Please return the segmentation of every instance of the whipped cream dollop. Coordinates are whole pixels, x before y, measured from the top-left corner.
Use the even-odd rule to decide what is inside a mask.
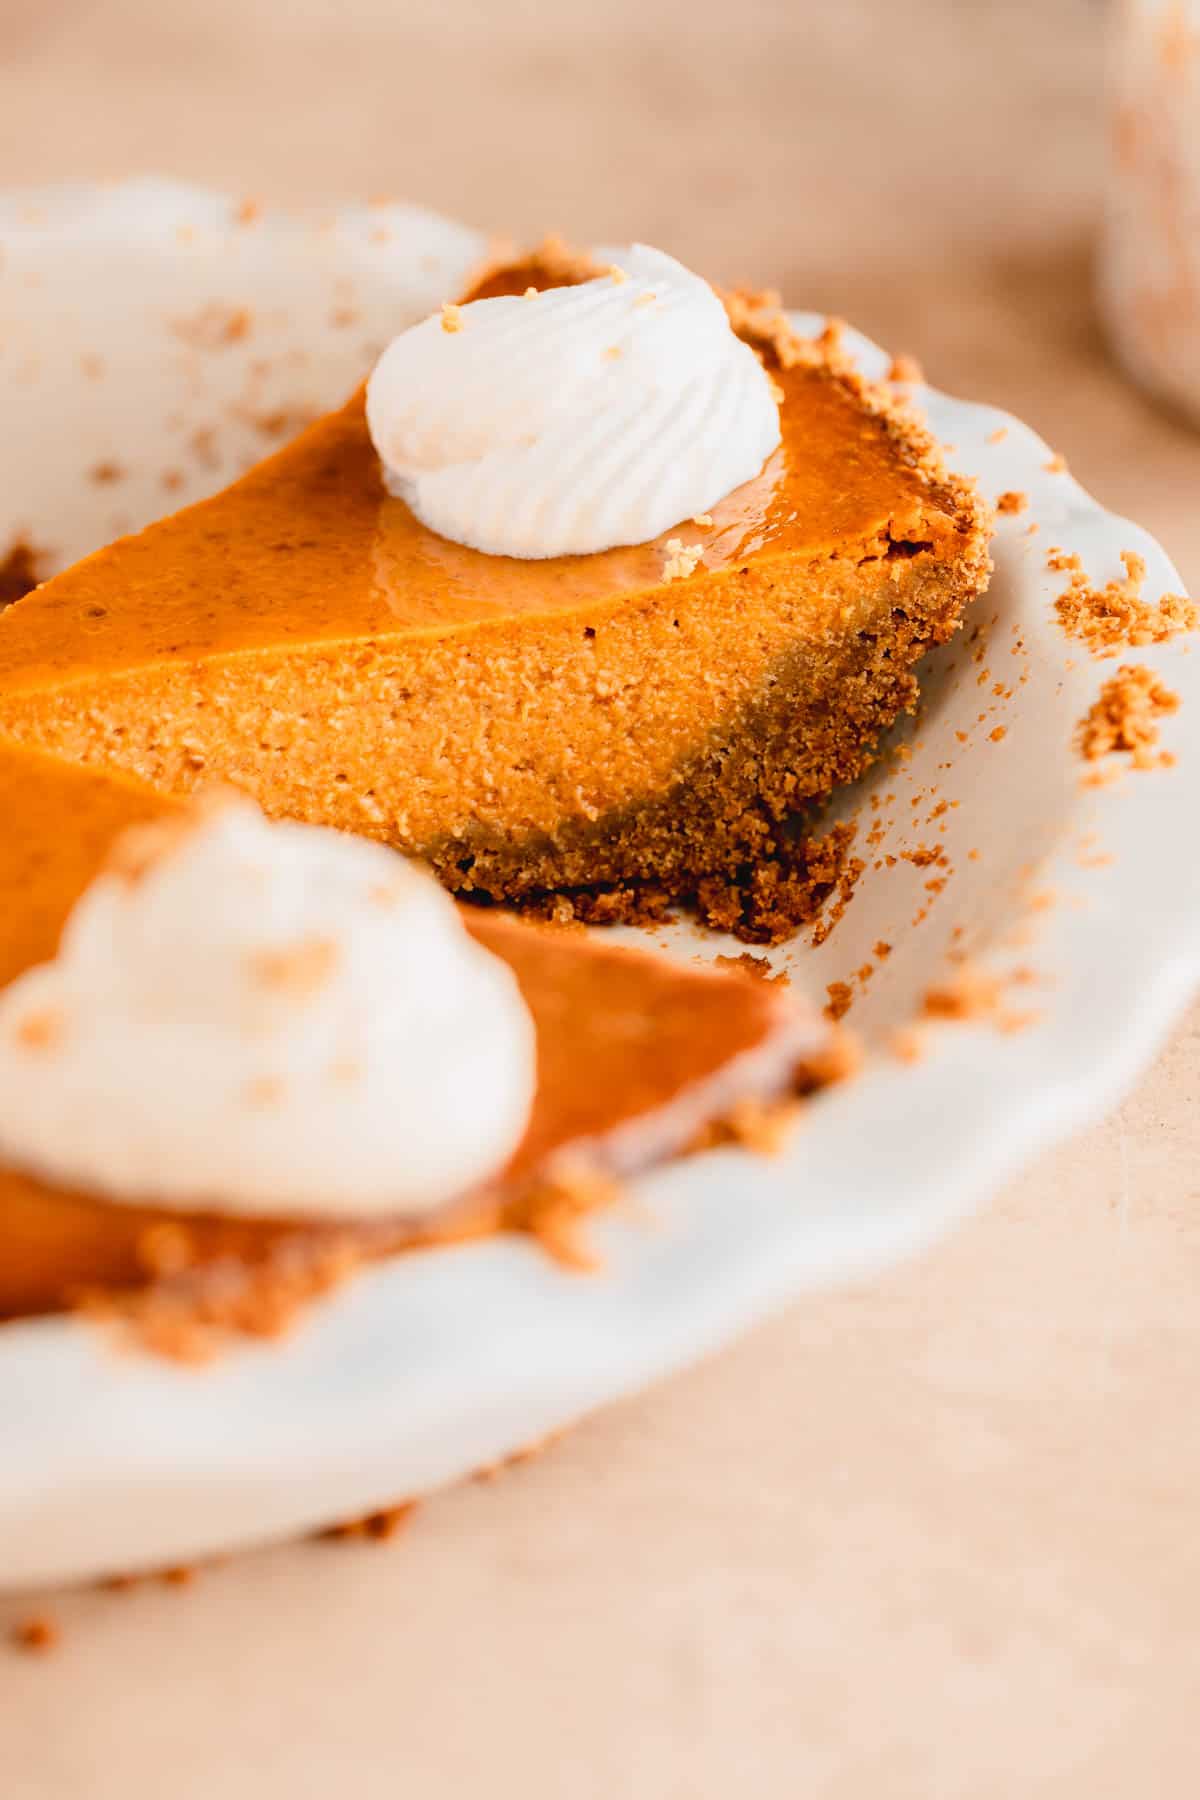
[[[386,348],[367,385],[367,420],[389,486],[432,531],[482,551],[526,558],[588,553],[649,540],[712,507],[759,471],[781,437],[772,381],[751,349],[735,336],[719,299],[707,283],[661,251],[636,245],[611,253],[612,272],[579,285],[450,307],[401,334]]]
[[[194,818],[132,832],[71,913],[55,960],[27,971],[0,996],[0,1158],[43,1177],[118,1201],[254,1215],[407,1216],[431,1209],[500,1169],[523,1135],[535,1088],[535,1029],[510,969],[471,939],[452,900],[429,877],[379,845],[316,827],[268,823],[251,804],[233,800]]]

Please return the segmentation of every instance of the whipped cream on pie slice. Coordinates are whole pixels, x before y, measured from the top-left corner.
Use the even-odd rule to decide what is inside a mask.
[[[0,1158],[46,1179],[112,1200],[254,1216],[403,1217],[427,1212],[501,1169],[523,1135],[535,1091],[535,1028],[510,968],[470,937],[454,904],[430,878],[380,845],[314,826],[268,822],[249,802],[228,800],[178,820],[136,829],[118,841],[111,865],[82,895],[65,925],[57,958],[27,971],[0,995]]]
[[[753,351],[734,334],[722,303],[707,283],[662,251],[635,245],[612,253],[609,273],[577,285],[452,305],[401,334],[386,348],[367,385],[367,420],[389,486],[427,527],[448,538],[488,553],[532,559],[593,552],[647,541],[711,508],[758,472],[780,441],[779,407],[769,376]]]

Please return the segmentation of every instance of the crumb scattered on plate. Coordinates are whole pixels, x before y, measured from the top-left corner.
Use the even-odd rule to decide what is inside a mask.
[[[1123,663],[1115,675],[1105,682],[1096,701],[1076,726],[1076,746],[1085,760],[1094,761],[1115,752],[1129,753],[1133,768],[1143,770],[1162,765],[1164,753],[1154,751],[1159,739],[1158,720],[1178,710],[1179,699],[1148,667]]]

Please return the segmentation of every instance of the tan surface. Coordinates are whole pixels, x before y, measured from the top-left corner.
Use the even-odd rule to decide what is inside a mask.
[[[297,1547],[238,1561],[188,1590],[54,1598],[67,1637],[53,1660],[0,1660],[0,1750],[5,1795],[131,1800],[476,1794],[525,1800],[726,1800],[733,1794],[849,1800],[1091,1800],[1187,1792],[1195,1780],[1199,1586],[1200,1016],[1197,1012],[1117,1117],[1042,1164],[937,1253],[865,1291],[799,1306],[715,1363],[589,1423],[541,1462],[428,1506],[391,1546]],[[408,3],[292,0],[293,35],[267,78],[260,63],[284,10],[263,0],[112,0],[90,9],[48,0],[0,19],[0,134],[6,180],[159,163],[250,189],[398,187],[485,222],[650,236],[727,275],[782,279],[790,298],[832,305],[924,357],[935,378],[1026,412],[1109,503],[1145,519],[1200,584],[1200,445],[1146,408],[1109,373],[1091,321],[1084,252],[1096,182],[1094,6],[1071,0],[979,7],[855,0],[806,12],[753,0],[731,12],[713,1],[493,8]]]

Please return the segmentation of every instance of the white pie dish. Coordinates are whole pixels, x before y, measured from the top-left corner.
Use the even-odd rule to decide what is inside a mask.
[[[357,1279],[286,1339],[192,1371],[113,1351],[92,1327],[57,1318],[0,1327],[0,1582],[15,1584],[175,1562],[312,1526],[430,1490],[703,1353],[792,1295],[874,1270],[929,1241],[1034,1153],[1105,1109],[1145,1062],[1200,975],[1200,845],[1185,827],[1200,763],[1200,662],[1183,639],[1127,655],[1160,671],[1183,702],[1162,733],[1178,764],[1085,789],[1072,732],[1116,662],[1099,662],[1063,634],[1050,604],[1066,580],[1045,567],[1050,544],[1077,553],[1094,581],[1119,574],[1123,549],[1145,556],[1149,596],[1181,584],[1154,542],[1091,502],[1027,429],[992,411],[923,392],[932,427],[989,494],[1024,492],[1026,509],[1001,518],[993,584],[973,623],[996,621],[986,657],[976,664],[964,638],[930,661],[910,757],[890,757],[844,804],[863,820],[902,818],[870,860],[922,843],[942,844],[953,868],[941,893],[925,891],[946,872],[902,862],[867,871],[842,922],[818,950],[799,940],[774,958],[817,994],[870,960],[879,966],[849,1016],[875,1050],[861,1078],[821,1099],[784,1157],[772,1162],[730,1150],[678,1165],[636,1184],[646,1223],[610,1216],[594,1226],[607,1266],[590,1278],[564,1273],[529,1244],[504,1240],[400,1259]],[[6,403],[0,543],[23,531],[63,560],[223,480],[270,446],[281,415],[337,402],[390,331],[447,297],[483,246],[473,234],[407,209],[359,209],[327,224],[239,216],[228,199],[157,183],[12,196],[0,202],[0,383]],[[974,954],[1002,969],[1028,964],[1038,981],[1008,996],[1041,1016],[1011,1034],[987,1022],[943,1026],[916,1064],[893,1060],[881,1045],[946,971],[954,928]],[[679,925],[655,941],[687,957],[741,948]],[[859,356],[872,373],[888,359],[860,340]],[[185,485],[165,491],[161,476],[178,468]]]

